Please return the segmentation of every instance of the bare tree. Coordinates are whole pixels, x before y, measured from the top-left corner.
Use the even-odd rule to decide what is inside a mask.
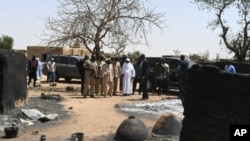
[[[57,18],[48,17],[46,26],[46,30],[44,33],[46,38],[44,40],[50,45],[62,46],[71,44],[76,38],[80,39],[80,42],[93,51],[93,53],[99,54],[102,48],[111,46],[113,44],[117,44],[117,37],[122,38],[132,44],[141,43],[141,40],[145,41],[148,45],[147,35],[152,31],[152,27],[156,27],[161,30],[164,28],[164,20],[162,20],[164,13],[157,13],[155,10],[156,7],[150,8],[145,6],[147,0],[59,0],[60,4]]]
[[[181,52],[177,49],[178,50],[173,50],[175,56],[180,56]]]
[[[245,0],[198,0],[194,0],[202,10],[206,9],[210,11],[215,11],[216,15],[216,19],[210,22],[209,25],[212,29],[213,30],[214,30],[219,27],[220,29],[221,27],[221,32],[220,36],[227,49],[228,49],[233,53],[236,60],[241,62],[245,60],[247,50],[249,50],[250,46],[249,34],[248,34],[250,26],[249,27],[250,21],[250,2]],[[227,9],[234,7],[238,10],[239,18],[241,19],[237,22],[241,29],[241,30],[236,33],[233,33],[228,24],[228,21],[224,19],[224,16]]]
[[[124,54],[124,51],[127,45],[128,45],[126,39],[117,38],[117,42],[112,44],[110,47],[110,48],[115,50],[114,54],[115,54],[119,57],[121,57],[122,54]]]

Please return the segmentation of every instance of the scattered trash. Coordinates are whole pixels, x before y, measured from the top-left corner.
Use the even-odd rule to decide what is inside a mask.
[[[34,131],[34,133],[33,131],[31,135],[38,135],[39,133],[39,131]]]
[[[41,93],[41,99],[52,99],[60,101],[62,98],[59,94],[47,94],[47,95],[43,93]]]
[[[67,88],[66,86],[66,91],[69,92],[70,91],[74,91],[74,87],[72,86],[68,86]]]
[[[53,120],[59,115],[57,114],[51,114],[45,115],[38,110],[36,109],[21,109],[21,110],[29,119],[38,120],[42,122],[51,121],[49,120]]]
[[[21,123],[25,123],[30,126],[31,125],[35,124],[34,123],[30,121],[22,119],[23,118],[19,118],[19,121],[20,119]]]
[[[29,118],[35,120],[37,120],[44,117],[46,116],[38,110],[36,109],[21,109],[22,112]]]
[[[44,122],[51,121],[49,120],[53,120],[59,115],[57,114],[49,114],[41,118],[39,118],[39,121]]]

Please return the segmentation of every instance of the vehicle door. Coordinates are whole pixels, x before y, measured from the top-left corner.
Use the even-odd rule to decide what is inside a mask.
[[[61,57],[56,57],[55,61],[56,63],[56,70],[58,73],[59,77],[63,77],[67,76],[67,65],[69,61],[68,57],[64,56],[59,56]]]
[[[73,57],[69,57],[69,62],[67,67],[68,69],[68,76],[71,76],[68,78],[80,78],[79,70],[78,69],[76,65],[79,61],[78,59]]]
[[[170,74],[169,78],[170,84],[171,82],[174,83],[178,83],[179,81],[179,68],[181,64],[180,60],[176,59],[173,59],[169,58],[168,57],[167,62],[169,65]]]

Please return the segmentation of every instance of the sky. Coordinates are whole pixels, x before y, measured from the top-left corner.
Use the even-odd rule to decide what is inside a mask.
[[[217,54],[219,54],[220,58],[231,58],[233,54],[229,54],[225,46],[219,44],[220,40],[219,34],[221,29],[212,32],[211,28],[207,28],[208,22],[215,19],[215,15],[206,11],[202,11],[198,9],[197,5],[190,3],[190,0],[151,0],[152,5],[156,7],[157,12],[166,13],[164,19],[167,27],[162,30],[154,29],[152,31],[148,36],[150,46],[143,45],[128,47],[127,52],[139,51],[150,57],[166,55],[174,55],[174,50],[178,50],[182,54],[188,55],[193,54],[203,54],[209,51],[210,55],[210,59],[215,59]],[[22,49],[26,50],[28,46],[44,45],[41,41],[43,31],[45,30],[45,24],[47,16],[53,17],[57,16],[56,12],[59,5],[57,1],[58,0],[2,0],[0,6],[0,36],[5,35],[11,36],[14,40],[14,49]],[[233,10],[229,10],[227,18],[232,21],[236,21],[237,17],[237,12]],[[237,24],[233,22],[231,26],[237,28]]]

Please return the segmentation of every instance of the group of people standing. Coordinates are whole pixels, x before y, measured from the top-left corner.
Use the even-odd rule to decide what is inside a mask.
[[[131,63],[130,58],[125,57],[121,60],[117,57],[105,58],[102,56],[91,55],[90,58],[87,54],[84,59],[77,64],[81,78],[81,94],[85,97],[89,96],[94,97],[100,94],[104,96],[104,97],[117,95],[118,85],[120,79],[120,91],[122,91],[122,95],[127,96],[135,93],[138,82],[139,84],[139,88],[138,90],[139,96],[142,92],[142,100],[149,99],[148,94],[147,82],[149,78],[149,64],[144,54],[141,54],[135,61],[134,63]],[[153,69],[153,77],[155,82],[152,91],[154,95],[155,91],[158,95],[168,92],[169,70],[169,65],[165,62],[164,58],[160,58],[158,62],[154,64]],[[33,78],[33,86],[36,87],[37,80],[41,79],[42,75],[42,68],[43,66],[39,59],[34,54],[28,63],[29,79],[28,84],[29,86]],[[185,94],[185,86],[187,79],[187,75],[188,63],[183,54],[180,58],[181,60],[180,73],[181,71],[180,88],[181,94]],[[56,78],[55,77],[56,64],[54,58],[50,58],[48,62],[46,68],[47,66],[51,86],[55,85]],[[227,64],[227,70],[234,70],[231,64]]]
[[[28,67],[27,65],[29,80],[28,79],[28,84],[29,86],[32,80],[33,82],[33,87],[35,87],[38,85],[36,84],[42,77],[42,70],[43,66],[42,63],[39,58],[37,58],[35,54],[34,54],[30,60],[28,60]]]
[[[120,91],[121,89],[123,95],[126,96],[131,95],[134,91],[133,86],[133,82],[136,75],[136,72],[133,64],[130,62],[130,58],[125,58],[120,62],[118,57],[114,57],[105,59],[103,56],[90,55],[92,56],[90,58],[86,55],[83,62],[82,63],[77,65],[79,69],[80,73],[82,77],[82,85],[81,92],[84,97],[90,96],[91,97],[95,97],[95,95],[99,95],[100,94],[104,96],[104,97],[109,96],[117,95],[119,80],[120,78]],[[147,88],[147,81],[149,74],[148,67],[148,63],[146,59],[144,54],[143,54],[139,57],[140,63],[140,68],[141,72],[137,74],[141,74],[142,81],[141,82],[141,87],[143,91],[143,94],[142,99],[148,99]]]
[[[39,84],[36,83],[41,81],[39,80],[41,79],[43,74],[42,73],[43,65],[39,58],[34,54],[31,59],[28,60],[28,67],[27,65],[29,79],[28,80],[28,86],[33,80],[33,87],[40,86],[40,82]],[[50,81],[51,81],[50,86],[55,86],[56,84],[55,72],[56,68],[56,64],[53,57],[48,62],[46,66],[48,71],[48,77]]]
[[[121,73],[121,68],[117,58],[108,59],[104,60],[106,59],[102,56],[100,56],[92,55],[90,59],[89,56],[86,55],[83,62],[82,63],[82,70],[80,70],[80,74],[82,77],[82,85],[81,92],[84,97],[87,97],[87,95],[90,95],[90,97],[96,97],[93,95],[97,95],[102,94],[105,98],[107,95],[111,96],[116,95],[118,79]],[[81,64],[77,66],[81,69]]]
[[[145,56],[144,54],[141,54],[134,64],[131,63],[129,58],[128,57],[122,67],[123,85],[123,94],[126,95],[134,94],[136,88],[136,84],[139,83],[139,93],[140,95],[142,91],[142,99],[145,100],[149,98],[148,96],[147,87],[147,81],[149,77],[149,66],[148,61]]]
[[[169,66],[167,62],[166,62],[164,58],[162,58],[155,64],[154,68],[154,72],[155,86],[153,90],[153,94],[155,92],[157,92],[158,95],[161,95],[163,93],[168,93],[169,87],[168,88],[169,74]]]

